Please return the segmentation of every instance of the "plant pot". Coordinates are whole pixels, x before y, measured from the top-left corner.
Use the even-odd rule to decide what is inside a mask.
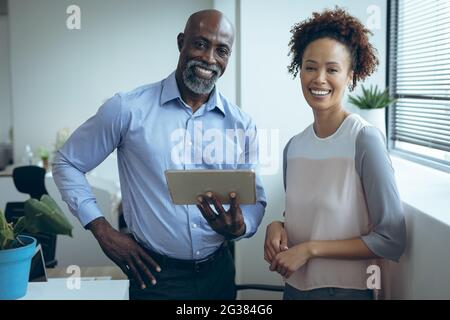
[[[368,122],[376,127],[382,132],[385,137],[386,135],[386,131],[385,112],[385,108],[382,108],[378,109],[359,109],[358,112],[360,116]]]
[[[0,250],[0,300],[14,300],[23,297],[27,291],[31,262],[32,258],[35,254],[36,242],[36,238],[20,235],[19,239],[27,245],[14,249]]]

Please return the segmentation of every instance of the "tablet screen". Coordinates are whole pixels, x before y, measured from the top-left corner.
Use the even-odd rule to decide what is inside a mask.
[[[165,172],[169,191],[174,204],[181,205],[193,205],[197,203],[198,196],[213,191],[223,204],[230,204],[229,193],[236,192],[239,204],[255,204],[256,200],[256,196],[255,173],[251,170],[169,170]]]

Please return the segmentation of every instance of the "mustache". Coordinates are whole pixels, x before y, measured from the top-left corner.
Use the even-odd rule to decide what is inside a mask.
[[[220,76],[222,72],[221,68],[216,64],[209,64],[202,61],[194,60],[190,60],[187,64],[187,66],[185,66],[189,69],[192,69],[196,67],[200,67],[213,72],[217,75]]]

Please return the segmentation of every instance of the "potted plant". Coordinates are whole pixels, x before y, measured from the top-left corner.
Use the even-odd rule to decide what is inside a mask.
[[[64,144],[66,142],[70,135],[70,129],[68,128],[63,128],[59,130],[58,129],[57,133],[55,145],[54,144],[55,151],[59,150]]]
[[[353,97],[354,96],[349,96],[349,102],[359,108],[359,113],[365,120],[374,125],[385,135],[386,131],[385,116],[385,109],[390,105],[396,101],[396,100],[389,96],[388,87],[383,91],[378,88],[378,86],[372,87],[371,85],[369,89],[367,89],[362,85],[362,95]]]
[[[48,171],[49,167],[49,158],[50,154],[48,150],[47,149],[43,147],[39,147],[38,152],[40,159],[41,159],[43,168],[47,171]]]
[[[53,199],[47,195],[43,195],[40,201],[35,199],[30,199],[25,202],[25,215],[17,220],[14,224],[8,223],[5,216],[0,209],[0,300],[9,299],[17,299],[25,295],[27,289],[31,260],[35,252],[36,242],[36,238],[20,234],[25,231],[33,233],[43,232],[51,234],[60,234],[72,236],[72,226],[64,215],[62,211]]]

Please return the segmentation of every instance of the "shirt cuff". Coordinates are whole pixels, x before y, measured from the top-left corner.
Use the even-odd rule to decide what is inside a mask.
[[[259,201],[254,205],[242,205],[241,208],[243,214],[244,222],[246,226],[246,230],[244,234],[237,238],[233,240],[235,241],[245,238],[249,238],[255,234],[262,218],[265,208]]]
[[[361,237],[362,240],[370,250],[376,255],[381,258],[387,259],[393,261],[398,262],[403,252],[404,245],[397,243],[395,239],[389,239],[381,235],[374,232],[368,234]]]
[[[74,214],[79,220],[83,226],[84,227],[92,221],[100,217],[104,217],[97,205],[96,201],[90,201],[86,203],[81,205],[79,209]]]

